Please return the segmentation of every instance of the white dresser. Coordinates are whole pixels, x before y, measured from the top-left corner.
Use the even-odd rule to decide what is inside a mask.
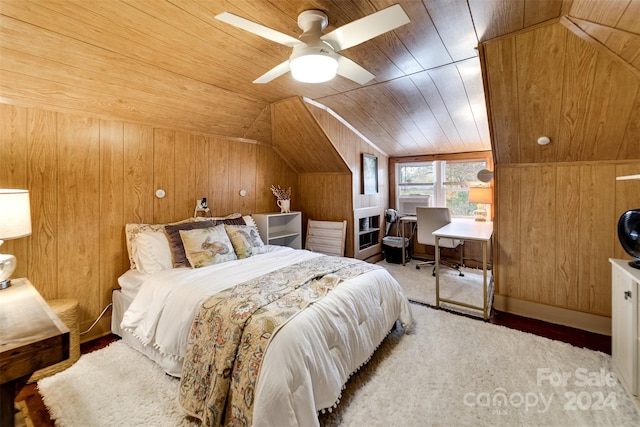
[[[627,390],[636,397],[636,404],[640,404],[640,317],[639,313],[640,297],[640,270],[630,267],[627,260],[615,259],[610,259],[612,266],[612,357],[614,372]]]

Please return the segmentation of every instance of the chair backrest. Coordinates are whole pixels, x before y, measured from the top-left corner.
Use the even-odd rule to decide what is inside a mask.
[[[344,256],[346,237],[346,233],[347,221],[327,221],[313,220],[309,219],[306,236],[305,249],[315,252],[336,256]]]
[[[435,246],[435,238],[432,233],[436,230],[450,223],[451,219],[450,210],[445,207],[416,207],[417,225],[417,239],[418,243],[428,245]],[[462,242],[459,240],[441,238],[439,241],[439,247],[453,248],[457,247]]]

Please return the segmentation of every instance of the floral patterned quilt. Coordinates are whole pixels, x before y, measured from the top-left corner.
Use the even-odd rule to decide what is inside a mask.
[[[179,403],[187,413],[202,420],[204,425],[215,426],[224,425],[251,426],[254,395],[263,356],[272,337],[286,322],[307,306],[321,298],[342,281],[381,267],[349,258],[323,256],[285,267],[218,293],[205,301],[194,320],[190,333],[179,392]]]

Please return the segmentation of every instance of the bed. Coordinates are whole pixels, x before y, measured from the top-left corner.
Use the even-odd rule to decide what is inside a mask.
[[[223,422],[211,414],[206,401],[200,402],[202,410],[194,410],[183,397],[183,389],[189,388],[188,380],[197,381],[200,367],[194,366],[203,356],[196,349],[213,346],[207,341],[199,345],[195,340],[200,334],[194,332],[196,325],[203,324],[204,308],[212,301],[224,301],[237,290],[263,286],[266,277],[291,277],[293,272],[323,268],[328,272],[325,277],[332,287],[312,292],[315,299],[303,309],[299,309],[271,331],[260,354],[259,375],[249,393],[244,389],[239,399],[250,400],[248,416],[233,417],[233,423],[261,426],[318,426],[317,412],[336,406],[345,383],[370,357],[391,329],[399,323],[408,333],[413,322],[409,304],[399,285],[385,269],[348,258],[331,257],[307,251],[253,242],[256,247],[240,256],[197,268],[170,265],[161,235],[156,235],[155,249],[144,252],[135,241],[152,233],[162,233],[162,227],[150,231],[127,233],[127,242],[133,267],[119,278],[120,289],[113,292],[112,331],[130,345],[158,363],[167,374],[181,378],[180,403],[185,413],[205,420],[205,424],[215,425]],[[146,268],[142,264],[153,265],[143,258],[161,247],[164,255],[153,254],[156,262],[164,256],[164,268]],[[244,225],[235,224],[236,228],[254,232],[250,217],[244,216]],[[230,423],[231,405],[223,423]],[[243,253],[240,247],[235,253]]]

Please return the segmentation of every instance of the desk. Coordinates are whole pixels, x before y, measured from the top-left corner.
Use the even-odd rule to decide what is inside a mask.
[[[439,307],[441,302],[459,305],[474,309],[483,310],[483,319],[488,320],[488,310],[487,303],[488,299],[487,290],[487,246],[492,237],[493,231],[493,222],[486,222],[476,221],[472,219],[457,219],[433,232],[435,239],[436,247],[438,247],[439,239],[446,238],[478,241],[482,243],[483,283],[483,306],[480,307],[457,301],[441,298],[439,294],[439,272],[440,268],[439,261],[439,251],[435,250],[436,282],[436,306]]]
[[[405,251],[404,244],[405,238],[404,227],[405,223],[411,223],[413,228],[413,226],[417,223],[417,216],[404,216],[399,218],[401,231],[402,243],[403,247],[402,248],[402,265],[404,266],[406,261],[405,258]],[[410,239],[414,236],[412,231]]]
[[[69,330],[57,316],[27,279],[13,279],[9,288],[0,291],[0,426],[14,426],[14,398],[25,384],[33,372],[66,359],[69,357]]]

